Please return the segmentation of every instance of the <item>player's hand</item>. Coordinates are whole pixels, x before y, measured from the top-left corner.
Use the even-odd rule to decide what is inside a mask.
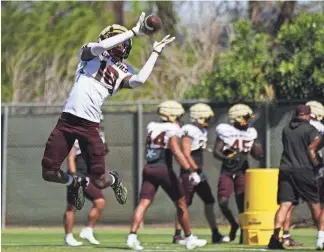
[[[324,167],[323,167],[319,169],[318,172],[319,177],[324,177]]]
[[[160,42],[155,41],[153,45],[153,50],[158,53],[160,54],[166,45],[170,43],[175,40],[175,37],[171,37],[170,39],[170,35],[165,36]]]
[[[142,28],[145,17],[145,12],[142,12],[136,25],[136,26],[131,29],[136,35],[136,36],[145,35],[142,31]]]
[[[201,179],[197,172],[192,172],[189,176],[189,180],[192,181],[192,182],[194,186],[199,184],[201,181]]]
[[[198,175],[200,176],[201,182],[202,182],[207,180],[207,176],[206,173],[203,172],[202,169],[198,168],[197,171]]]

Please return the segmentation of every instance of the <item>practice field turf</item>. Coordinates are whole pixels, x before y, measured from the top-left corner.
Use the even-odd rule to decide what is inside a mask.
[[[63,239],[63,229],[54,228],[48,229],[8,229],[2,232],[2,251],[9,252],[56,252],[87,251],[91,250],[94,252],[127,251],[126,243],[128,228],[108,229],[99,228],[96,231],[96,236],[102,243],[98,246],[93,246],[86,242],[81,247],[73,248],[64,246]],[[169,228],[146,228],[140,230],[139,238],[144,247],[144,251],[161,251],[165,252],[180,251],[186,251],[183,246],[171,244],[173,229]],[[293,237],[300,242],[305,243],[304,247],[290,249],[293,251],[315,251],[316,229],[297,229],[292,231]],[[237,244],[238,238],[234,242],[224,245],[208,245],[202,248],[197,249],[194,251],[215,251],[219,252],[236,251],[267,251],[264,246],[254,247]],[[210,230],[205,229],[193,229],[194,233],[202,238],[206,238],[210,243]],[[76,238],[80,229],[76,228],[74,232]],[[228,229],[221,228],[222,233],[227,233]]]

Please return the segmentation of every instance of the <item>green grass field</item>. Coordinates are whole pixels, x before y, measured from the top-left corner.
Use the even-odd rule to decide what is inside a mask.
[[[81,247],[73,248],[64,246],[63,237],[63,229],[56,228],[32,229],[25,229],[19,228],[17,229],[8,229],[2,232],[2,251],[9,252],[57,252],[80,251],[87,251],[92,250],[95,252],[127,251],[126,242],[128,232],[128,228],[98,228],[96,231],[96,236],[102,243],[98,246],[93,246],[86,242]],[[144,251],[162,251],[166,252],[177,251],[186,251],[183,246],[171,244],[173,229],[169,228],[142,228],[139,233],[139,238],[144,247]],[[296,229],[291,231],[294,238],[299,241],[305,243],[304,247],[290,249],[293,251],[315,251],[316,229]],[[194,251],[215,251],[219,252],[236,251],[266,251],[265,246],[254,246],[238,245],[238,237],[234,242],[224,245],[208,245],[202,248],[197,249]],[[194,229],[194,234],[206,239],[210,242],[210,231],[204,228],[202,229]],[[80,229],[80,227],[73,230],[76,238]],[[227,233],[229,229],[221,228],[222,233]]]

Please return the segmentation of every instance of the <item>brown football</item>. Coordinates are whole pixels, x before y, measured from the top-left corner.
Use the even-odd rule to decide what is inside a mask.
[[[146,17],[143,23],[142,30],[143,33],[147,35],[151,35],[154,34],[160,30],[162,26],[162,22],[160,18],[158,16],[154,15],[150,15]]]

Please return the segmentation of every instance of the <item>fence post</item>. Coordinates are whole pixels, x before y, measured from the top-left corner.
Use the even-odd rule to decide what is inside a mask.
[[[2,225],[2,229],[5,229],[6,225],[6,208],[7,188],[7,155],[8,135],[8,123],[9,111],[9,107],[7,104],[4,108],[3,123],[2,138],[2,194],[1,196],[2,200],[1,205],[2,203],[1,221]]]
[[[143,141],[143,105],[142,103],[138,103],[137,110],[137,150],[136,148],[137,154],[137,166],[136,173],[137,171],[136,178],[137,178],[135,192],[136,190],[136,197],[134,209],[136,207],[139,200],[139,196],[141,185],[141,180],[143,164],[143,146],[144,148]]]
[[[270,123],[269,118],[270,115],[269,110],[269,102],[267,101],[265,105],[265,142],[265,164],[266,168],[271,168],[271,131],[269,123]]]

